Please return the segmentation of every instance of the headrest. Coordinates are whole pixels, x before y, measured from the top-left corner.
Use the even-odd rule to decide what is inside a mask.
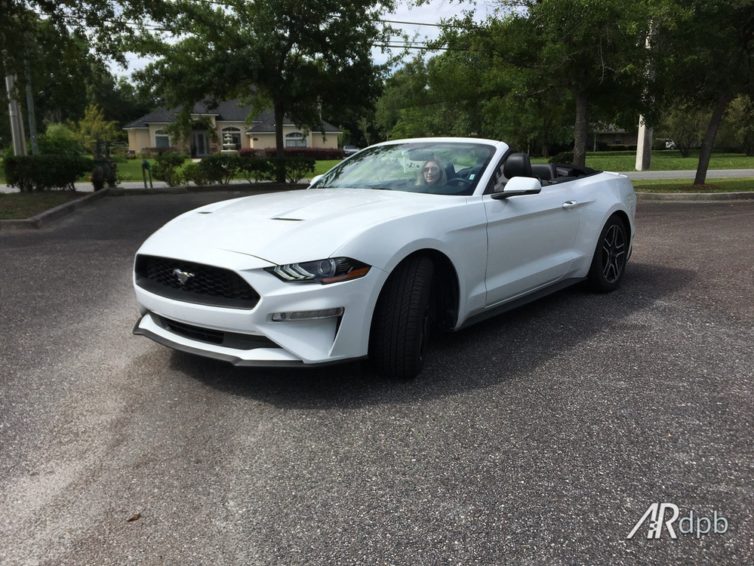
[[[507,158],[504,165],[503,174],[508,179],[519,176],[528,177],[533,177],[533,175],[529,157],[526,153],[512,153]]]

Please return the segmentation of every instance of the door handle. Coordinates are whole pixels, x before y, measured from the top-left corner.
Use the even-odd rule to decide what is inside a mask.
[[[578,202],[572,200],[568,200],[570,201],[567,201],[562,204],[562,208],[567,209],[572,208],[578,205]]]

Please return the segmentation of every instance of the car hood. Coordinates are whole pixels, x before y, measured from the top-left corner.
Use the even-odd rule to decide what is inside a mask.
[[[264,194],[210,204],[181,215],[164,226],[146,242],[139,252],[185,258],[207,257],[213,250],[221,250],[253,256],[270,263],[281,264],[327,258],[351,238],[372,226],[398,218],[448,206],[459,197],[378,190],[352,189],[313,189]]]

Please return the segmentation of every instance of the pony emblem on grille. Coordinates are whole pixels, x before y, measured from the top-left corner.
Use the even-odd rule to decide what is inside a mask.
[[[187,281],[195,276],[195,274],[190,272],[184,271],[176,267],[172,272],[177,278],[180,285],[185,285]]]

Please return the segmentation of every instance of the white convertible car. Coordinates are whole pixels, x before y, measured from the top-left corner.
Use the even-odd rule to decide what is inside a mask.
[[[391,141],[361,150],[312,182],[307,190],[270,193],[214,203],[186,213],[165,224],[142,245],[135,258],[133,283],[142,314],[133,331],[172,348],[245,366],[324,364],[369,357],[383,374],[408,379],[420,373],[431,329],[456,330],[585,279],[597,291],[611,291],[619,285],[631,252],[636,199],[630,180],[623,175],[562,165],[531,165],[527,154],[513,153],[504,142],[462,138],[428,138]]]

